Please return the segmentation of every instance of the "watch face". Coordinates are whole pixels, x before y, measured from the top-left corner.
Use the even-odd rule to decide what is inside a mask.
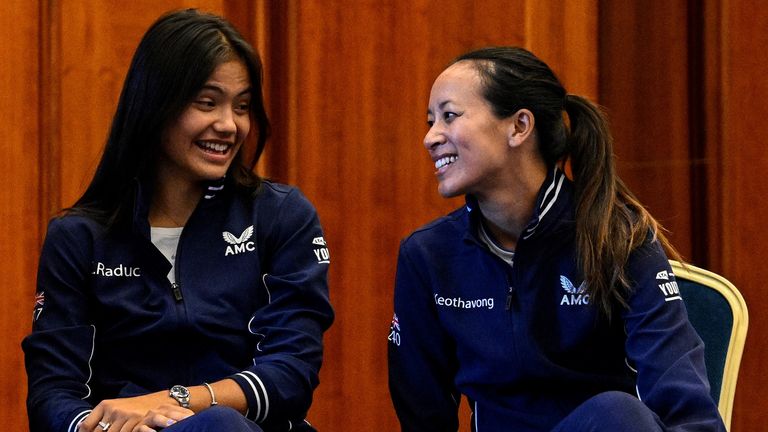
[[[189,391],[186,387],[178,385],[176,385],[171,388],[171,392],[175,397],[184,398],[188,397],[189,395]]]

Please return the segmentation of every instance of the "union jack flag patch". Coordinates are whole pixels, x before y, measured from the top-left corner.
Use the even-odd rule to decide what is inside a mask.
[[[396,330],[399,331],[400,331],[399,321],[397,316],[398,315],[394,314],[392,320],[391,327]]]
[[[45,299],[45,295],[43,291],[36,293],[35,298],[35,305],[36,307],[40,306],[40,307],[44,306]]]
[[[398,318],[396,314],[393,314],[393,316],[389,334],[388,341],[392,343],[397,346],[401,345],[400,327]]]
[[[37,320],[40,316],[42,312],[45,301],[45,295],[43,291],[42,291],[35,294],[35,301],[33,313],[33,322]]]

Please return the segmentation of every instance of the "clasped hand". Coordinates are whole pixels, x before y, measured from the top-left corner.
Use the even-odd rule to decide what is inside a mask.
[[[110,432],[152,432],[169,426],[194,414],[191,410],[180,406],[170,399],[167,392],[163,391],[140,396],[125,398],[104,400],[98,404],[79,427],[77,432],[102,432],[106,430]]]

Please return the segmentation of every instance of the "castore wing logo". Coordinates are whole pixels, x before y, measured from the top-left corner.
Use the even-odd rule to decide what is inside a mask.
[[[251,252],[255,250],[255,246],[254,242],[248,240],[252,237],[254,228],[252,224],[244,230],[239,237],[225,230],[222,234],[223,238],[229,245],[226,247],[225,256],[234,255],[246,252]]]
[[[560,275],[560,283],[566,294],[564,294],[559,305],[585,305],[589,304],[589,296],[586,292],[586,281],[582,282],[577,288],[566,276]]]

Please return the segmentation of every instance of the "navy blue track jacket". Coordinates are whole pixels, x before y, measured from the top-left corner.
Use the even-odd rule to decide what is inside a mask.
[[[563,173],[553,168],[540,191],[534,217],[518,241],[512,267],[488,250],[477,235],[481,214],[470,196],[466,206],[417,230],[401,243],[396,280],[394,314],[389,336],[390,391],[403,431],[457,431],[457,409],[461,395],[466,395],[473,411],[472,431],[548,431],[585,400],[603,391],[618,390],[637,395],[664,423],[670,431],[725,431],[709,389],[703,357],[703,344],[689,322],[665,253],[653,237],[632,253],[626,270],[634,288],[626,309],[618,307],[610,324],[588,298],[576,261],[573,186]]]
[[[31,431],[73,431],[99,401],[166,390],[175,384],[197,385],[230,377],[239,384],[248,399],[248,416],[268,431],[288,430],[290,421],[301,421],[309,408],[322,360],[322,335],[334,319],[327,288],[328,249],[314,208],[296,188],[264,181],[255,197],[225,185],[211,186],[182,231],[176,255],[175,273],[178,286],[172,286],[167,277],[172,264],[151,244],[148,217],[148,192],[137,185],[132,232],[110,232],[90,218],[69,215],[51,220],[40,258],[33,331],[23,342],[29,386],[27,405]]]

